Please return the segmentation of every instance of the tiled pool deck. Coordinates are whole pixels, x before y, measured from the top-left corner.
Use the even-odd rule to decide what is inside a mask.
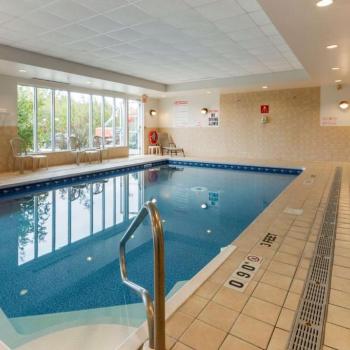
[[[318,233],[320,228],[331,182],[337,165],[343,167],[342,184],[338,217],[335,253],[330,298],[323,350],[335,349],[350,350],[350,194],[349,190],[350,164],[320,163],[306,163],[270,161],[260,162],[246,160],[246,164],[256,164],[305,167],[305,171],[233,242],[237,248],[228,258],[167,321],[167,349],[176,350],[194,349],[199,350],[257,350],[261,349],[276,350],[286,349],[298,305],[303,289]],[[247,254],[261,255],[265,261],[244,292],[237,292],[224,286],[225,282]],[[5,184],[63,175],[89,170],[101,169],[101,165],[90,165],[55,167],[47,172],[43,171],[21,175],[6,174],[0,175],[0,186]],[[117,165],[122,165],[143,160],[159,159],[159,157],[129,157],[131,158],[111,161],[102,165],[107,168]],[[278,237],[270,247],[259,245],[268,232]],[[285,208],[302,209],[300,215],[287,214]],[[242,162],[236,159],[224,159],[233,163]]]

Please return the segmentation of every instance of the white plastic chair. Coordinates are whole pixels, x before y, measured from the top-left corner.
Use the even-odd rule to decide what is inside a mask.
[[[32,169],[33,167],[33,158],[29,155],[27,153],[25,144],[24,140],[19,137],[15,137],[10,140],[10,143],[12,154],[14,161],[14,169],[12,170],[16,170],[18,164],[19,166],[19,170],[21,174],[25,171],[24,170],[26,160],[31,160],[32,162]]]
[[[103,160],[102,155],[102,137],[98,136],[94,136],[93,141],[93,148],[89,149],[88,148],[85,152],[88,158],[89,163],[91,164],[91,162],[95,155],[96,157],[97,155],[97,159],[101,164]]]

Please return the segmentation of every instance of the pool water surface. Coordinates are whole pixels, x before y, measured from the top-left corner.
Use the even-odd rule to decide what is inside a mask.
[[[116,324],[137,327],[145,320],[145,314],[139,296],[122,284],[119,271],[119,240],[146,200],[155,200],[163,221],[165,238],[166,292],[169,296],[219,254],[221,249],[230,244],[276,197],[297,175],[293,175],[200,168],[168,164],[119,176],[113,176],[63,187],[56,186],[41,192],[28,193],[0,199],[0,339],[13,348],[51,332],[77,326],[92,324]],[[149,290],[153,291],[153,247],[148,218],[139,228],[127,245],[127,261],[129,278]]]

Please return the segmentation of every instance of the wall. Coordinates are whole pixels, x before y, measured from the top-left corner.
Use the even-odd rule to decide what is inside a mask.
[[[11,154],[9,142],[10,139],[17,135],[17,129],[16,124],[17,120],[16,115],[16,101],[17,89],[16,80],[13,78],[5,76],[0,76],[0,172],[8,169],[8,165],[11,161]]]
[[[25,83],[30,84],[30,80],[26,81],[22,79],[18,79],[14,77],[0,75],[0,172],[3,172],[11,170],[13,166],[13,159],[9,142],[11,138],[17,136],[17,83]],[[51,152],[47,154],[50,166],[55,165],[70,164],[75,162],[74,156],[70,151],[66,152]],[[128,157],[128,147],[116,147],[104,151],[104,158]],[[77,91],[88,92],[92,92],[87,89],[77,88]],[[47,83],[47,86],[55,87],[59,87],[59,85]]]
[[[157,128],[159,123],[159,116],[160,110],[159,99],[153,98],[149,98],[147,102],[144,105],[144,153],[147,154],[148,152],[149,141],[148,140],[148,135],[149,131],[150,131]],[[151,116],[149,111],[153,109],[157,111],[157,116]]]
[[[321,109],[320,113],[321,117],[321,125],[325,125],[350,126],[350,108],[346,110],[341,110],[339,107],[339,103],[342,101],[346,101],[350,102],[350,86],[348,85],[339,86],[339,88],[334,85],[323,86],[321,89]]]
[[[190,156],[233,157],[263,159],[308,160],[328,160],[339,161],[350,160],[350,127],[320,127],[320,88],[310,88],[225,94],[221,95],[220,102],[220,126],[216,128],[174,128],[168,117],[169,110],[161,110],[159,122],[160,130],[168,132],[179,146],[184,147],[186,154]],[[260,104],[270,104],[270,122],[266,124],[260,124]],[[206,99],[203,95],[203,104]]]

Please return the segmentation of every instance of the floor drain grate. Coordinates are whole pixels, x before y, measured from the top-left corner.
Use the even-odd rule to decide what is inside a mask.
[[[307,279],[297,313],[288,348],[290,350],[320,350],[323,345],[324,324],[327,312],[334,250],[335,235],[337,215],[341,183],[342,169],[337,166],[331,187],[321,229],[319,234]]]

